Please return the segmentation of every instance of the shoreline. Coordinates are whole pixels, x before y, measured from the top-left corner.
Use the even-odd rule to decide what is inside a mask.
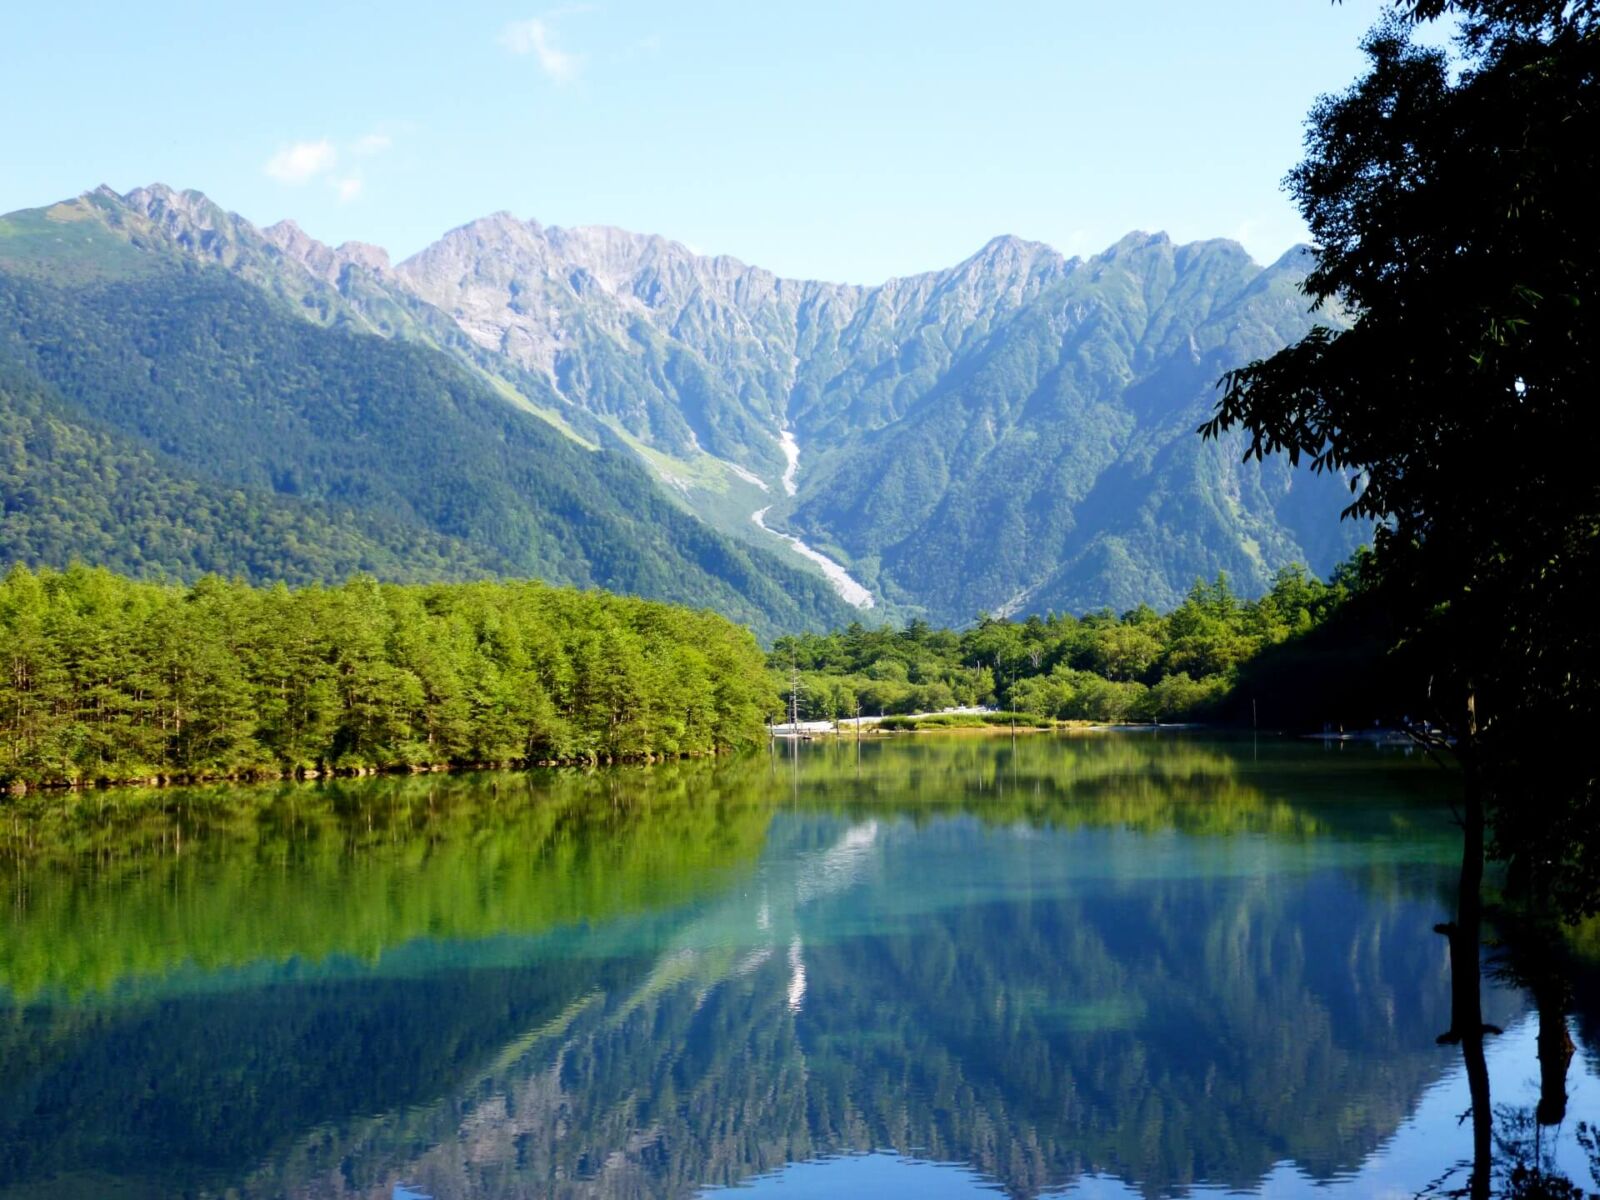
[[[518,772],[542,769],[591,769],[610,766],[646,766],[693,759],[716,757],[737,751],[722,750],[585,756],[555,759],[518,759],[319,768],[306,767],[283,770],[255,769],[224,773],[155,772],[119,778],[102,777],[87,780],[41,783],[11,781],[0,785],[0,810],[8,800],[15,801],[34,794],[64,795],[121,789],[163,789],[223,784],[314,783],[328,780],[485,772]]]
[[[329,780],[486,772],[589,769],[618,766],[647,766],[740,753],[728,747],[714,750],[622,755],[594,755],[565,758],[492,760],[320,768],[256,769],[225,773],[152,772],[147,775],[42,783],[16,781],[0,784],[0,807],[33,795],[69,795],[123,789],[166,789],[224,784],[315,783]],[[1172,732],[1202,730],[1238,732],[1231,727],[1196,723],[1108,723],[1079,720],[1054,720],[1049,723],[927,725],[913,728],[881,727],[888,718],[861,719],[859,730],[853,721],[843,721],[837,727],[806,729],[796,732],[769,732],[767,743],[830,739],[846,741],[925,735],[993,737],[1053,733],[1074,735]],[[1285,730],[1269,730],[1270,736],[1285,736]],[[1373,740],[1348,735],[1346,741]]]
[[[884,727],[884,721],[906,720],[915,722],[927,718],[914,716],[866,718],[859,722],[859,737],[881,737],[922,734],[972,734],[977,735],[1033,733],[1129,733],[1200,730],[1207,729],[1221,730],[1229,727],[1194,722],[1108,723],[1074,719],[1009,723],[961,724],[928,724],[905,728],[897,725]],[[858,736],[857,721],[845,720],[836,728],[805,728],[795,731],[777,725],[769,736],[769,741],[786,741],[834,738],[849,740]]]

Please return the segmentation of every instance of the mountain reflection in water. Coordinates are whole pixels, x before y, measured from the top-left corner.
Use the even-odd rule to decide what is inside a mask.
[[[0,932],[0,1196],[683,1197],[731,1186],[805,1195],[1179,1195],[1221,1188],[1273,1195],[1415,1193],[1470,1153],[1459,1053],[1434,1041],[1450,1025],[1447,947],[1431,928],[1447,912],[1457,846],[1438,769],[1394,751],[1141,736],[918,739],[783,747],[770,756],[639,769],[140,794],[45,801],[0,838],[11,919]],[[1536,1022],[1520,989],[1502,982],[1486,990],[1486,1017],[1508,1030],[1489,1050],[1502,1102],[1537,1093]],[[1577,1121],[1599,1114],[1581,995],[1566,1123],[1549,1142],[1578,1168]]]

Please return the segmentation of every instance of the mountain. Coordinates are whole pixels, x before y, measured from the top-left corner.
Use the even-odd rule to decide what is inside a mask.
[[[397,309],[409,337],[379,337],[336,293],[309,287],[295,304],[285,287],[263,287],[239,253],[222,262],[208,262],[102,196],[11,218],[0,225],[0,457],[0,544],[9,558],[58,563],[79,556],[122,569],[181,575],[213,570],[301,582],[364,570],[399,579],[518,574],[713,607],[765,631],[836,622],[848,612],[822,579],[764,550],[720,535],[672,501],[621,443],[588,448],[517,404],[462,357],[426,343],[428,310]],[[263,277],[282,281],[268,254]],[[309,303],[320,320],[300,318]]]
[[[1164,235],[1133,235],[1088,261],[1066,258],[1043,244],[999,237],[957,267],[865,287],[788,279],[661,238],[601,227],[558,229],[498,213],[459,228],[397,265],[380,248],[349,242],[332,248],[285,221],[262,230],[195,193],[154,186],[119,195],[105,188],[48,208],[0,217],[0,273],[71,308],[104,310],[124,297],[117,321],[152,306],[164,319],[220,300],[270,309],[275,329],[301,326],[296,338],[334,338],[374,369],[454,371],[455,386],[471,389],[472,406],[453,405],[443,449],[422,480],[417,463],[377,462],[363,446],[358,471],[347,460],[382,427],[384,443],[432,447],[437,410],[400,402],[371,429],[364,409],[336,427],[313,423],[259,460],[250,457],[275,428],[202,390],[130,405],[52,375],[13,336],[8,359],[40,387],[205,481],[344,523],[372,562],[386,551],[349,522],[399,519],[412,540],[424,533],[452,540],[427,554],[460,559],[462,571],[531,571],[711,604],[770,629],[854,615],[826,585],[889,616],[962,623],[981,610],[1001,612],[1170,604],[1198,577],[1226,570],[1245,594],[1263,590],[1278,566],[1301,560],[1324,573],[1367,533],[1336,518],[1348,495],[1339,479],[1243,462],[1237,442],[1202,443],[1193,431],[1210,410],[1216,377],[1297,337],[1313,320],[1297,290],[1306,262],[1299,252],[1260,268],[1228,241],[1175,246]],[[242,421],[234,452],[217,456],[226,429],[179,446],[152,437],[147,406]],[[552,471],[566,474],[566,501],[540,500],[537,519],[521,514],[519,496],[538,495]],[[686,573],[670,551],[655,564],[652,529],[670,529],[666,541],[695,543]],[[147,323],[136,382],[169,350]],[[334,476],[309,477],[307,464],[344,462]],[[629,515],[600,531],[589,509]]]
[[[1290,470],[1281,463],[1242,464],[1239,443],[1204,444],[1195,436],[1224,370],[1293,341],[1313,324],[1297,286],[1308,265],[1300,250],[1263,269],[1228,240],[1177,246],[1163,235],[1133,235],[1085,262],[1038,244],[1002,236],[956,267],[866,288],[787,280],[726,257],[706,258],[670,241],[601,228],[562,230],[498,214],[460,228],[393,269],[411,291],[452,316],[478,347],[548,380],[569,407],[615,425],[661,456],[730,462],[763,480],[766,498],[792,531],[842,562],[882,600],[959,623],[977,611],[1173,604],[1196,578],[1227,570],[1247,593],[1261,590],[1280,565],[1301,560],[1324,573],[1368,532],[1335,519],[1348,497],[1344,481]],[[712,521],[727,511],[690,491],[691,502]],[[792,501],[781,486],[798,450]]]

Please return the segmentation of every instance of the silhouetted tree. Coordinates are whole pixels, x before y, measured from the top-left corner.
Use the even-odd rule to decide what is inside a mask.
[[[1319,327],[1293,347],[1229,373],[1207,437],[1240,427],[1254,456],[1277,452],[1350,476],[1355,495],[1347,513],[1379,519],[1375,564],[1408,646],[1427,673],[1437,714],[1465,768],[1463,918],[1474,921],[1485,833],[1519,886],[1534,882],[1570,913],[1600,908],[1600,875],[1592,845],[1600,820],[1592,762],[1565,750],[1595,723],[1599,657],[1591,608],[1600,578],[1600,486],[1587,435],[1595,391],[1600,249],[1593,222],[1600,126],[1600,35],[1595,4],[1523,0],[1413,0],[1366,38],[1369,71],[1347,93],[1322,99],[1311,113],[1307,156],[1287,180],[1318,243],[1306,294],[1348,318],[1348,328]],[[1450,10],[1462,20],[1454,52],[1414,42],[1411,24]]]
[[[1461,1042],[1473,1098],[1475,1167],[1468,1194],[1488,1196],[1489,1100],[1478,977],[1484,844],[1509,864],[1512,887],[1547,897],[1570,913],[1600,908],[1595,832],[1600,826],[1593,761],[1574,750],[1595,723],[1599,661],[1592,608],[1600,575],[1600,484],[1586,435],[1594,408],[1600,251],[1593,220],[1600,128],[1600,33],[1594,0],[1398,0],[1397,13],[1367,36],[1368,72],[1346,92],[1320,100],[1310,115],[1306,158],[1286,180],[1318,244],[1304,290],[1316,303],[1344,314],[1342,331],[1323,325],[1278,354],[1228,373],[1207,437],[1242,428],[1252,456],[1277,452],[1350,477],[1354,498],[1346,513],[1378,520],[1374,565],[1403,639],[1427,675],[1436,715],[1464,769],[1462,870],[1451,938],[1453,1013],[1447,1040]],[[1453,52],[1413,41],[1413,24],[1454,13],[1461,21]]]

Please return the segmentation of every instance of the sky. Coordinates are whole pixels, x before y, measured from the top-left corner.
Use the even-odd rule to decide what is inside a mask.
[[[1359,39],[1382,10],[1381,0],[1146,0],[991,0],[963,3],[600,0],[544,7],[524,0],[390,0],[385,5],[290,1],[88,3],[13,5],[0,25],[0,212],[52,203],[105,182],[120,192],[155,181],[197,190],[261,225],[289,216],[322,241],[372,241],[402,259],[459,224],[502,209],[550,225],[608,224],[671,237],[703,253],[726,253],[789,276],[867,283],[953,264],[1005,232],[1087,256],[1132,230],[1167,231],[1175,240],[1233,237],[1265,263],[1307,235],[1280,181],[1301,155],[1305,114],[1318,94],[1345,88],[1360,71]]]

